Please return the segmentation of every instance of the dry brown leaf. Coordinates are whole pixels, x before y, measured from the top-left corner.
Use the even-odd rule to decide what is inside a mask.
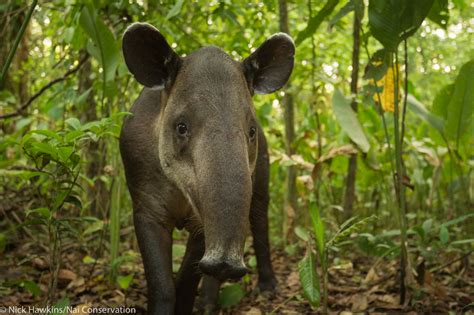
[[[292,271],[288,276],[286,282],[287,286],[291,288],[299,287],[300,282],[299,277],[299,273],[296,271]]]
[[[260,315],[262,314],[261,310],[255,307],[252,307],[251,309],[243,313],[245,315]]]
[[[388,305],[385,306],[394,306],[398,308],[399,307],[398,298],[398,297],[391,295],[385,294],[387,295],[378,296],[378,301],[382,302]]]
[[[363,311],[367,309],[368,303],[366,294],[357,294],[351,297],[351,303],[352,305],[351,310],[354,312],[358,312]]]
[[[377,275],[377,273],[373,267],[368,271],[368,272],[364,280],[362,281],[366,284],[372,283],[377,281],[381,278]]]

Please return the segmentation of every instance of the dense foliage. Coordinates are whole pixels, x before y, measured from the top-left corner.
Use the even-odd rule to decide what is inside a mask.
[[[253,97],[257,114],[268,139],[271,157],[270,206],[271,243],[278,255],[297,256],[301,290],[289,298],[322,311],[335,308],[328,299],[330,268],[342,266],[358,257],[394,262],[402,276],[396,288],[402,303],[415,305],[426,287],[424,280],[431,273],[442,270],[445,262],[463,262],[459,272],[469,276],[469,256],[473,248],[473,182],[474,36],[473,3],[462,0],[389,1],[385,0],[311,1],[262,0],[242,1],[138,1],[76,0],[30,1],[6,0],[0,4],[0,253],[3,268],[43,264],[47,280],[36,278],[26,271],[0,279],[0,307],[3,296],[29,296],[29,303],[80,303],[74,293],[57,292],[66,271],[87,267],[89,286],[108,285],[125,292],[143,279],[143,269],[136,268],[139,257],[133,232],[131,205],[125,182],[118,147],[121,122],[141,89],[128,72],[121,54],[121,35],[133,21],[146,21],[160,29],[177,52],[183,56],[205,45],[219,45],[238,61],[244,59],[270,35],[280,31],[290,32],[296,43],[296,61],[290,84],[276,94]],[[220,307],[233,307],[246,293],[249,276],[239,283],[226,286],[221,292]],[[178,264],[183,254],[185,232],[176,231],[173,254]],[[65,263],[72,250],[79,258],[75,265]],[[98,278],[96,268],[107,271],[106,277]],[[247,265],[255,269],[255,259],[248,256]],[[472,285],[472,277],[459,286]],[[460,309],[469,303],[459,302]]]

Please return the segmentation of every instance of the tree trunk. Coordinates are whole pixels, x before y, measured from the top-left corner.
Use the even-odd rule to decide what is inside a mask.
[[[285,217],[284,232],[286,236],[292,229],[295,216],[297,212],[297,201],[296,178],[297,173],[295,166],[289,166],[288,168],[287,175],[285,201]],[[293,96],[290,92],[290,82],[288,82],[284,91],[284,95],[282,101],[284,109],[285,139],[285,144],[286,154],[290,156],[296,153],[293,146],[295,136],[294,117],[294,103]],[[280,31],[290,35],[288,23],[288,12],[286,0],[279,0],[279,23]]]
[[[360,39],[360,33],[361,21],[355,9],[354,13],[353,34],[352,70],[351,77],[351,93],[353,98],[351,105],[352,109],[357,113],[357,95],[358,85],[359,63]],[[344,211],[343,215],[344,221],[353,216],[353,206],[355,202],[355,187],[357,167],[357,155],[351,155],[349,159],[348,168],[348,174],[346,178],[346,187],[343,207]]]

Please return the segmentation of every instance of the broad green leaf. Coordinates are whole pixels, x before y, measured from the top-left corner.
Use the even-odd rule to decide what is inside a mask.
[[[431,8],[429,12],[428,17],[429,19],[437,24],[441,27],[446,30],[449,20],[449,15],[448,0],[434,0],[433,6]]]
[[[34,281],[28,280],[24,281],[22,281],[22,286],[23,286],[35,297],[40,296],[41,294],[41,290],[37,284]]]
[[[447,118],[448,109],[448,105],[452,97],[454,89],[454,84],[449,84],[445,86],[437,93],[432,106],[432,112],[436,115],[440,117],[444,120],[448,119]]]
[[[336,6],[339,2],[339,0],[328,0],[322,9],[314,16],[310,18],[306,27],[306,28],[299,32],[296,39],[295,44],[298,45],[303,42],[306,38],[310,37],[314,34],[326,17],[327,17],[332,13]]]
[[[472,136],[472,129],[469,133],[474,107],[474,60],[471,60],[462,66],[456,79],[453,94],[448,106],[447,115],[447,119],[445,127],[446,136],[450,139],[456,141],[456,147],[459,147],[459,142],[464,135],[468,135]]]
[[[389,51],[395,52],[400,42],[405,39],[414,34],[428,14],[433,4],[433,0],[420,0],[416,1],[410,0],[369,0],[369,24],[372,35]]]
[[[54,159],[56,159],[58,153],[56,148],[51,145],[50,143],[44,142],[33,142],[32,145],[34,152],[38,153],[38,152],[49,155],[50,156]]]
[[[69,126],[74,130],[77,130],[81,128],[81,124],[79,120],[77,118],[73,117],[72,117],[65,120],[65,124]]]
[[[32,130],[31,133],[35,134],[39,134],[56,140],[61,141],[61,137],[55,132],[50,130]]]
[[[110,30],[100,19],[92,5],[84,6],[79,19],[80,24],[92,41],[95,47],[91,47],[90,52],[95,58],[99,60],[105,72],[105,80],[110,81],[114,79],[116,69],[120,59],[120,53],[114,36]]]
[[[126,276],[118,276],[117,278],[117,282],[120,288],[124,290],[128,289],[129,285],[130,286],[132,279],[133,281],[134,274],[130,274]]]
[[[99,231],[103,229],[104,224],[103,220],[97,220],[91,224],[84,230],[83,234],[85,237],[85,235],[93,233]]]
[[[308,300],[312,306],[319,306],[320,300],[320,285],[318,276],[316,268],[316,258],[313,252],[309,248],[305,256],[298,265],[301,286],[303,290],[305,296]]]
[[[439,234],[439,238],[441,242],[441,243],[446,244],[449,240],[449,232],[446,226],[442,225],[441,224]]]
[[[184,1],[185,0],[177,0],[175,4],[171,9],[166,16],[166,19],[170,19],[179,14],[183,5]]]
[[[245,295],[245,291],[240,284],[232,284],[223,288],[220,292],[218,302],[219,300],[219,305],[223,308],[231,307],[237,305],[240,301]]]
[[[429,124],[440,133],[443,134],[443,120],[429,112],[422,103],[417,100],[414,96],[409,94],[407,97],[407,103],[409,110],[415,113],[416,114],[423,120]]]
[[[431,229],[433,221],[433,219],[427,219],[422,225],[422,227],[425,237],[428,235]]]
[[[356,115],[352,109],[350,100],[346,99],[338,89],[336,89],[333,96],[333,108],[335,116],[343,130],[346,132],[353,142],[357,144],[361,151],[365,153],[369,151],[370,145],[358,120]]]
[[[308,242],[310,239],[308,232],[304,227],[300,226],[296,226],[294,230],[295,234],[301,239],[304,241]]]

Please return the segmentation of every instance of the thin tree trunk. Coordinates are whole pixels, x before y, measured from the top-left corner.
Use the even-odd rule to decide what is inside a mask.
[[[285,205],[286,219],[284,229],[285,236],[289,234],[287,233],[292,230],[295,215],[297,209],[296,168],[293,166],[289,166],[287,173],[286,191],[285,198]],[[290,82],[288,82],[284,91],[284,95],[282,101],[284,109],[285,139],[285,144],[286,154],[289,156],[295,154],[293,144],[295,136],[294,115],[294,102],[293,95],[289,92],[290,88]],[[290,35],[288,20],[288,12],[286,0],[279,0],[279,23],[280,31]]]
[[[351,93],[353,97],[351,105],[352,109],[357,113],[357,99],[359,66],[360,37],[360,33],[361,21],[355,9],[354,13],[353,32],[353,43],[352,62],[351,85]],[[344,199],[344,206],[343,204],[344,211],[343,216],[345,220],[353,216],[353,206],[355,202],[355,187],[357,167],[357,155],[351,155],[349,159],[348,170],[348,174],[346,178],[346,189]]]

